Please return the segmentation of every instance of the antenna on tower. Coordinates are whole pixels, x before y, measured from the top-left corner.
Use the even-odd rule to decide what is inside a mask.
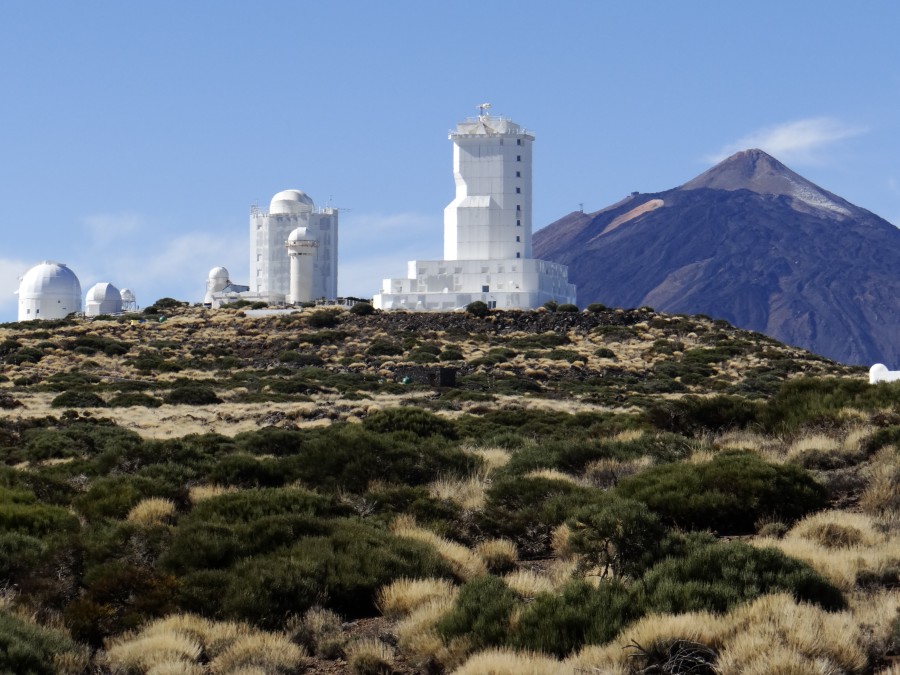
[[[491,109],[492,105],[491,103],[482,103],[477,106],[479,110],[479,117],[488,117],[489,115],[488,111]]]

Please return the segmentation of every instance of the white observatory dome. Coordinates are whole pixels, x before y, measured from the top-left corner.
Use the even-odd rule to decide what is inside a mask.
[[[315,209],[315,205],[312,199],[303,191],[290,189],[282,191],[274,195],[270,203],[269,211],[270,215],[296,215],[306,213],[312,213]]]
[[[81,311],[81,287],[77,276],[64,264],[45,261],[28,270],[22,278],[18,289],[19,303],[18,320],[23,321],[41,319],[54,319],[65,318],[69,313]]]
[[[314,241],[316,240],[315,236],[308,234],[307,227],[298,227],[291,231],[288,237],[288,242],[305,241]]]
[[[227,281],[229,278],[229,273],[227,269],[220,266],[218,266],[213,268],[209,271],[208,278],[210,281],[217,280],[222,280]]]
[[[85,305],[85,314],[88,316],[97,316],[103,314],[116,314],[122,312],[122,297],[119,290],[109,282],[100,282],[91,287],[87,293]]]

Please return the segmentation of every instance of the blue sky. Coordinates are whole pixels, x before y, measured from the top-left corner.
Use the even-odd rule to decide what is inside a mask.
[[[153,2],[8,0],[0,5],[0,192],[4,238],[0,261],[0,320],[14,320],[16,279],[42,258],[65,262],[78,273],[85,291],[98,280],[134,289],[142,306],[164,296],[200,301],[208,268],[224,264],[238,283],[247,279],[248,208],[289,187],[305,190],[320,204],[342,207],[339,286],[345,295],[369,296],[378,289],[382,277],[404,275],[407,260],[441,257],[443,208],[454,196],[448,130],[484,101],[534,132],[534,221],[536,230],[583,205],[588,212],[609,205],[634,190],[649,192],[679,186],[734,150],[760,146],[812,181],[900,225],[900,3],[866,2],[583,1],[535,2],[316,2],[157,0]]]

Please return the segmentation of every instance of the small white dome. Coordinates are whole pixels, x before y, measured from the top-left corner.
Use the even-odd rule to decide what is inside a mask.
[[[291,231],[288,237],[288,242],[305,241],[311,241],[315,240],[315,237],[309,234],[306,227],[298,227]]]
[[[64,264],[48,261],[44,261],[27,271],[22,278],[18,289],[19,303],[19,320],[63,318],[73,312],[81,312],[81,287],[77,276]]]
[[[121,300],[121,295],[118,289],[110,283],[106,282],[100,282],[91,287],[87,293],[86,302],[96,302],[100,303],[108,301]]]
[[[109,282],[100,282],[91,287],[87,294],[85,304],[85,312],[87,316],[97,316],[103,314],[116,314],[122,312],[122,298],[119,290]]]
[[[220,266],[212,268],[209,272],[208,277],[209,280],[229,280],[229,273],[227,269]]]
[[[304,213],[310,213],[315,210],[315,205],[313,201],[305,192],[299,190],[291,189],[282,191],[274,195],[270,203],[269,211],[270,215],[296,215]]]
[[[123,288],[120,292],[120,296],[123,303],[131,303],[136,302],[136,297],[133,291],[127,288]]]

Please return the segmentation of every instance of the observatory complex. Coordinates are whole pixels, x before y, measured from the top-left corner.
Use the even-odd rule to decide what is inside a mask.
[[[81,284],[74,272],[64,264],[50,261],[44,261],[27,271],[21,279],[17,293],[19,302],[18,321],[61,319],[73,313],[80,313],[82,309]],[[134,293],[128,289],[119,290],[109,282],[100,282],[89,288],[84,305],[84,314],[89,317],[104,314],[117,314],[122,312],[135,310],[137,306]]]
[[[568,271],[565,265],[532,258],[532,145],[535,137],[510,119],[489,115],[490,104],[482,104],[479,116],[459,123],[449,136],[453,144],[453,168],[457,195],[444,211],[444,260],[409,261],[407,278],[384,279],[381,291],[373,297],[374,307],[382,309],[449,310],[462,308],[476,300],[484,301],[491,308],[518,309],[536,308],[551,300],[561,303],[575,303],[576,288],[568,282]]]
[[[268,210],[251,206],[250,220],[249,270],[251,278],[247,286],[232,283],[225,267],[214,267],[209,273],[204,303],[212,307],[238,300],[263,301],[271,304],[296,303],[337,298],[338,209],[328,207],[317,209],[312,199],[305,192],[291,189],[277,193],[270,202]]]

